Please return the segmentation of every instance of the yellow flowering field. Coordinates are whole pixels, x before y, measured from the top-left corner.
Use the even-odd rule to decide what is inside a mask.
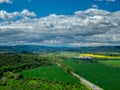
[[[79,55],[83,57],[87,57],[100,58],[109,58],[107,59],[118,58],[119,60],[120,56],[109,56],[103,55],[91,54],[81,54]]]

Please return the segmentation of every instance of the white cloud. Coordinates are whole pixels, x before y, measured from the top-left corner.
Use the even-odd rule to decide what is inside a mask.
[[[0,12],[0,19],[4,19],[5,20],[10,18],[7,12],[2,10]]]
[[[20,17],[18,18],[22,17],[20,18],[29,17],[33,17],[37,15],[33,12],[31,12],[26,9],[22,10],[24,11],[19,12],[15,11],[17,12],[12,12],[10,13],[3,10],[0,11],[0,19],[5,20],[9,20],[12,19],[10,20]]]
[[[3,3],[12,3],[12,1],[10,0],[0,0],[0,4]]]
[[[25,9],[20,13],[24,16],[36,16],[34,12],[30,12],[26,9]]]
[[[99,6],[94,4],[93,3],[92,8],[98,8]]]
[[[103,10],[100,10],[96,8],[90,8],[90,9],[83,11],[76,11],[74,15],[70,16],[64,15],[60,15],[52,14],[48,16],[39,18],[30,18],[26,17],[16,21],[8,22],[10,21],[5,21],[0,23],[0,44],[29,44],[48,45],[60,45],[79,46],[91,46],[110,45],[120,45],[120,16],[120,11],[115,12],[111,12]],[[23,10],[22,12],[18,12],[20,13],[24,16],[34,16],[34,14],[28,13],[28,10]],[[15,15],[17,16],[17,12]],[[4,17],[5,18],[8,16]]]

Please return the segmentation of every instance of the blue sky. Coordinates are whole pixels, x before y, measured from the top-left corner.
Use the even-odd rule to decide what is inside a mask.
[[[29,9],[27,10],[33,11],[39,16],[46,16],[53,13],[58,14],[66,15],[70,15],[74,13],[76,11],[81,10],[85,10],[92,7],[92,5],[98,5],[99,9],[101,9],[110,11],[114,12],[112,11],[116,11],[120,10],[120,0],[112,1],[106,0],[100,1],[102,0],[98,1],[100,0],[12,0],[12,4],[6,3],[0,4],[0,9],[2,10],[6,10],[7,12],[20,11],[24,9]]]
[[[120,0],[0,0],[0,45],[23,45],[30,44],[35,45],[56,46],[111,46],[120,45]]]

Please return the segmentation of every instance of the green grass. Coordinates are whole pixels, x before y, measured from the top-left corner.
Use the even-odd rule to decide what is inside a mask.
[[[106,90],[120,90],[120,68],[108,66],[103,64],[97,63],[91,63],[86,61],[86,63],[84,60],[84,62],[80,60],[78,61],[73,60],[75,59],[70,59],[68,60],[64,60],[64,62],[63,63],[72,67],[73,69],[74,67],[75,72],[81,76],[92,82],[97,85],[105,89]]]
[[[99,62],[104,64],[107,65],[113,66],[116,67],[120,67],[120,60],[105,60],[103,61],[99,61]]]
[[[44,66],[32,69],[26,70],[24,70],[20,73],[22,73],[24,77],[30,77],[41,78],[52,81],[55,80],[57,81],[66,83],[69,82],[72,84],[78,83],[80,82],[75,79],[70,75],[66,73],[61,69],[58,67],[54,65],[50,65],[48,66]]]

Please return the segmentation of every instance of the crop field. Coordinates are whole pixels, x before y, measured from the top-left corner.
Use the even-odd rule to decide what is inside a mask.
[[[105,60],[103,61],[99,61],[99,62],[104,64],[107,65],[113,66],[116,67],[120,67],[120,60]]]
[[[87,61],[78,60],[72,59],[67,59],[69,60],[65,60],[64,59],[63,64],[70,66],[74,69],[74,72],[90,81],[95,84],[101,87],[106,90],[120,90],[120,85],[119,87],[120,83],[120,68],[116,67],[112,67],[104,64],[98,63],[94,63]]]
[[[101,58],[104,59],[102,58],[109,59],[120,59],[120,56],[111,56],[105,55],[93,54],[80,54],[80,56],[82,56],[86,57],[87,56],[88,57],[97,58]]]
[[[70,75],[66,73],[61,69],[58,67],[54,65],[50,65],[48,66],[44,66],[32,69],[26,70],[24,70],[20,73],[22,73],[24,77],[31,77],[40,78],[52,81],[54,80],[59,82],[68,83],[68,82],[72,84],[75,84],[76,82],[76,84],[80,82],[75,79]]]

